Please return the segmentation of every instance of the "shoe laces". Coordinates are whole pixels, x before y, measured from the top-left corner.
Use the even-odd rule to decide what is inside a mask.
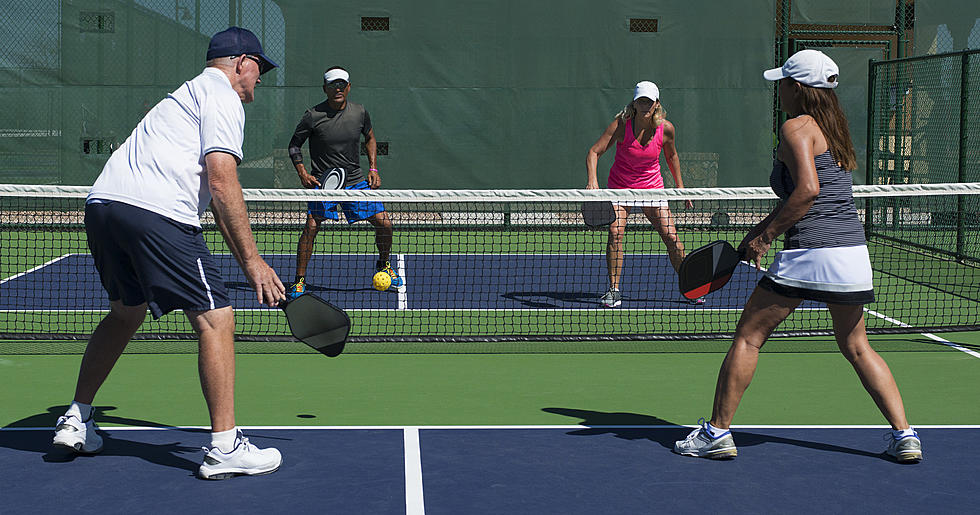
[[[693,429],[685,439],[685,442],[689,442],[696,439],[697,437],[702,431],[709,434],[706,427],[707,423],[704,418],[700,418],[698,422],[699,426],[700,427]]]
[[[912,435],[908,435],[901,437],[896,437],[894,433],[890,430],[881,436],[884,441],[892,442],[890,441],[898,442],[907,438],[912,438],[910,437],[918,438],[917,432],[913,431]]]

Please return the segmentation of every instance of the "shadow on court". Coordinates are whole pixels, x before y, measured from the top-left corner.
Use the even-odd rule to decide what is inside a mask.
[[[86,459],[90,456],[78,455],[65,449],[56,448],[52,444],[53,430],[59,416],[67,410],[67,405],[49,407],[46,413],[37,414],[16,421],[3,428],[27,428],[52,427],[51,432],[37,431],[0,431],[0,448],[4,448],[41,454],[42,461],[49,463],[64,463],[79,459]],[[200,464],[198,455],[201,451],[201,446],[185,446],[176,442],[158,443],[148,443],[119,438],[123,432],[113,432],[111,428],[99,428],[104,441],[104,449],[99,455],[136,457],[154,464],[195,472]],[[106,413],[117,408],[113,406],[95,406],[95,419],[98,424],[116,424],[130,426],[167,428],[167,425],[151,421],[114,416]],[[209,430],[203,429],[173,429],[185,433],[198,433],[209,434]],[[189,453],[194,453],[194,461],[180,456]],[[201,436],[203,442],[208,437]]]
[[[684,439],[692,429],[654,416],[632,413],[603,412],[568,408],[541,408],[545,412],[581,419],[580,425],[589,426],[600,426],[567,432],[568,435],[583,436],[609,435],[628,440],[649,440],[673,451],[675,441]],[[741,430],[733,430],[736,446],[740,448],[769,443],[793,446],[808,449],[846,454],[890,461],[894,461],[883,452],[877,453],[831,444]],[[614,426],[678,426],[676,427],[655,427],[643,428]]]
[[[600,305],[600,297],[603,293],[587,292],[557,292],[535,291],[522,291],[520,292],[508,292],[501,295],[502,298],[518,302],[525,307],[546,309],[553,308],[569,308],[568,304],[579,304],[584,306],[595,307]],[[562,304],[550,303],[545,299],[551,299]]]

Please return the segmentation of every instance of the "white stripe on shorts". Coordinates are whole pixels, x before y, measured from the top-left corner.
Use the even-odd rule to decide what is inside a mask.
[[[197,261],[200,277],[205,287],[207,296],[209,300],[210,309],[215,309],[215,304],[212,295],[210,286],[207,281],[202,262],[200,258],[198,258]]]
[[[778,284],[791,287],[830,292],[850,292],[873,290],[872,271],[866,244],[857,246],[783,250],[777,253],[774,261],[766,273],[769,278]]]

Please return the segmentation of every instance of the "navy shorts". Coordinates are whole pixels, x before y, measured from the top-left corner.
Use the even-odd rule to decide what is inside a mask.
[[[85,225],[90,249],[103,286],[108,294],[110,301],[122,301],[122,305],[133,306],[147,303],[155,319],[177,309],[196,311],[204,311],[231,306],[228,294],[219,270],[205,243],[200,228],[178,222],[153,212],[121,202],[109,201],[96,201],[85,205]]]
[[[347,222],[352,223],[366,219],[385,210],[383,203],[374,201],[341,202],[329,201],[312,201],[308,203],[308,212],[316,219],[321,220],[327,218],[335,220],[339,219],[339,214],[337,210],[338,204],[343,209]],[[371,189],[367,181],[363,181],[343,189],[356,190]]]

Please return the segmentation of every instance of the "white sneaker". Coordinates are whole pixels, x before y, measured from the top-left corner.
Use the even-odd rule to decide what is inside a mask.
[[[260,449],[249,443],[239,430],[236,439],[236,446],[230,453],[223,453],[217,448],[204,447],[206,454],[198,472],[199,478],[215,480],[225,479],[238,475],[258,475],[269,474],[277,471],[283,461],[280,452],[274,448]]]
[[[885,452],[900,463],[914,463],[922,460],[922,456],[921,442],[916,431],[911,435],[900,438],[897,438],[890,432],[884,435],[884,438],[889,441],[889,445]]]
[[[96,433],[97,428],[92,417],[83,422],[75,414],[60,416],[55,427],[54,445],[67,448],[79,454],[95,454],[101,451],[103,447],[103,438]]]
[[[727,431],[719,437],[713,437],[707,427],[707,423],[703,418],[698,421],[702,425],[694,430],[683,440],[675,442],[674,452],[681,455],[714,459],[728,459],[737,457],[737,450],[731,432]]]
[[[611,308],[621,306],[623,297],[621,290],[610,288],[600,299],[601,303],[606,307]]]

